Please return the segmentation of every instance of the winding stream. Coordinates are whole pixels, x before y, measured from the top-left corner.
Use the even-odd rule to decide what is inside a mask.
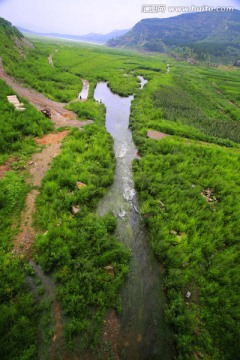
[[[100,202],[97,211],[99,215],[105,215],[109,210],[113,212],[118,219],[117,233],[119,237],[132,251],[129,273],[122,291],[122,302],[121,327],[123,342],[121,359],[132,360],[149,360],[153,359],[170,360],[174,358],[170,331],[165,323],[163,314],[164,298],[160,269],[149,245],[150,240],[142,222],[132,176],[132,161],[137,155],[137,150],[133,142],[131,132],[128,127],[131,103],[133,96],[124,98],[112,93],[106,83],[100,82],[95,89],[94,98],[102,101],[106,107],[106,129],[112,136],[114,140],[114,147],[117,163],[114,183]],[[141,77],[141,89],[146,80]]]
[[[137,76],[140,81],[140,89],[143,89],[144,85],[147,84],[148,80],[144,79],[144,77],[139,75],[140,76]]]

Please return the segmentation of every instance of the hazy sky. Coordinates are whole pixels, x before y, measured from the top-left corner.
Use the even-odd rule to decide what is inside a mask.
[[[110,0],[36,0],[0,0],[0,16],[10,21],[16,26],[20,26],[32,30],[44,32],[52,32],[82,35],[90,32],[107,33],[115,29],[124,29],[131,28],[137,22],[143,18],[156,17],[167,17],[176,15],[180,13],[180,9],[176,12],[168,11],[170,6],[200,6],[205,5],[218,7],[219,6],[232,6],[236,9],[240,9],[240,0],[153,0],[122,0],[118,1]],[[150,4],[165,5],[165,12],[151,13],[146,13],[142,12],[142,5],[147,5],[144,10],[150,10]]]

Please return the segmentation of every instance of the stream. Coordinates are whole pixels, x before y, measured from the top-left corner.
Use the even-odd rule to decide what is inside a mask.
[[[121,335],[123,342],[120,358],[124,360],[149,360],[153,359],[164,360],[170,360],[174,358],[171,332],[164,320],[164,295],[160,267],[155,258],[150,245],[150,240],[141,218],[137,197],[134,187],[132,172],[132,160],[137,157],[137,150],[132,139],[132,134],[129,128],[129,120],[131,104],[134,96],[124,98],[112,93],[105,82],[98,82],[93,98],[98,99],[106,106],[106,129],[112,136],[114,140],[114,149],[117,160],[114,182],[98,206],[97,213],[102,216],[111,210],[118,219],[117,235],[124,244],[131,249],[132,256],[130,262],[129,272],[122,291],[122,312],[120,316],[121,330]],[[141,82],[140,86],[141,90],[147,81],[143,77],[139,77]]]

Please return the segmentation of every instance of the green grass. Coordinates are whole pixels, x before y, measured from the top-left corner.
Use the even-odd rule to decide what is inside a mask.
[[[14,106],[8,101],[7,96],[14,94],[11,88],[2,81],[0,79],[0,100],[1,104],[0,109],[0,163],[4,162],[9,155],[20,157],[31,154],[34,150],[36,146],[33,137],[36,136],[41,136],[45,133],[53,129],[53,126],[50,121],[46,118],[31,105],[26,102],[26,100],[19,97],[19,101],[23,103],[26,110],[24,111],[17,111]]]
[[[175,329],[175,338],[181,359],[191,359],[193,351],[199,351],[210,359],[237,359],[239,347],[239,323],[240,319],[239,276],[239,220],[240,208],[237,196],[240,190],[240,183],[238,178],[240,154],[213,146],[208,147],[194,142],[184,142],[180,139],[170,137],[157,142],[151,139],[147,140],[148,151],[141,161],[135,161],[134,165],[135,181],[141,203],[141,211],[151,234],[151,239],[155,253],[164,266],[165,270],[165,286],[167,290],[169,305],[166,311],[167,318]],[[213,203],[209,203],[202,194],[203,190],[209,188],[212,192]],[[192,293],[189,303],[184,299],[188,290]]]
[[[17,232],[20,215],[28,189],[23,178],[18,172],[10,171],[5,174],[4,178],[0,179],[0,276],[0,337],[1,359],[31,359],[36,357],[37,349],[36,345],[37,329],[37,311],[32,294],[28,290],[25,280],[26,273],[24,269],[24,261],[11,253],[12,249],[12,241]]]
[[[17,258],[9,253],[8,254],[1,249],[0,252],[0,279],[1,283],[0,290],[0,305],[1,309],[0,314],[0,335],[1,357],[2,359],[7,360],[11,359],[16,360],[22,359],[30,360],[37,357],[37,348],[36,344],[37,334],[37,325],[38,315],[33,296],[29,291],[26,285],[25,278],[26,274],[23,270],[23,265]]]
[[[40,41],[36,39],[32,40],[34,45],[34,49],[25,49],[27,55],[25,59],[20,61],[20,59],[17,67],[8,60],[3,61],[7,72],[22,82],[45,94],[49,98],[59,101],[66,102],[76,99],[82,87],[82,83],[81,78],[85,78],[90,81],[90,97],[92,97],[94,88],[97,81],[108,81],[112,91],[121,95],[127,96],[137,91],[139,86],[139,81],[136,76],[147,71],[157,73],[161,71],[162,67],[162,61],[158,62],[153,58],[149,60],[146,55],[140,55],[132,51],[119,51],[97,46],[68,43],[56,40]],[[57,47],[58,51],[53,58],[55,68],[48,63],[48,58],[49,54],[54,52]]]
[[[131,111],[131,127],[134,131],[134,136],[141,136],[144,142],[144,136],[143,129],[153,128],[153,129],[190,138],[211,142],[226,146],[235,146],[234,143],[240,143],[239,127],[240,111],[237,100],[234,96],[231,101],[236,101],[235,105],[229,102],[229,95],[217,92],[216,85],[211,76],[213,72],[223,81],[226,75],[224,71],[217,69],[209,69],[198,67],[192,67],[188,65],[175,63],[171,69],[170,73],[159,76],[155,76],[151,74],[150,81],[142,93],[138,94],[138,98],[133,101]],[[236,80],[235,87],[238,80],[239,71],[230,71],[229,77]],[[231,83],[228,88],[229,93],[232,88]],[[139,143],[141,139],[135,140]]]
[[[0,163],[4,163],[10,157],[15,159],[11,166],[16,170],[9,171],[0,180],[0,270],[1,277],[0,284],[0,335],[1,359],[32,359],[37,357],[37,330],[38,314],[33,295],[30,292],[25,280],[26,275],[24,259],[19,260],[18,257],[12,254],[13,240],[19,230],[20,214],[23,208],[25,199],[30,187],[26,185],[23,170],[29,157],[37,148],[32,136],[41,135],[53,128],[51,123],[39,113],[23,99],[18,100],[23,101],[26,108],[25,112],[17,112],[13,106],[7,101],[7,96],[13,93],[11,89],[2,81],[0,81]]]
[[[111,213],[102,218],[95,215],[97,203],[113,180],[115,164],[111,138],[102,125],[104,117],[104,105],[95,104],[95,109],[88,103],[70,104],[81,116],[82,112],[86,113],[89,104],[89,112],[95,115],[95,124],[86,126],[83,131],[73,129],[65,141],[60,155],[54,159],[51,169],[45,177],[40,195],[37,202],[36,224],[44,235],[38,235],[35,242],[36,258],[46,272],[50,273],[56,281],[58,297],[65,317],[65,334],[69,349],[81,351],[85,348],[94,346],[98,341],[102,329],[104,316],[107,310],[112,307],[120,311],[121,307],[119,292],[128,269],[129,252],[122,244],[118,242],[114,234],[116,225],[116,220]],[[114,277],[103,268],[110,265],[114,267]],[[75,186],[78,180],[86,185],[80,189]],[[73,206],[78,206],[79,212],[73,216]]]
[[[68,107],[77,113],[80,119],[93,118],[96,122],[83,131],[75,130],[66,138],[61,155],[54,159],[53,166],[45,178],[37,206],[36,223],[40,233],[36,240],[36,259],[56,280],[59,299],[65,315],[65,333],[70,348],[74,348],[81,337],[80,349],[97,343],[106,309],[112,306],[120,310],[119,290],[126,274],[129,254],[117,241],[114,235],[115,222],[111,214],[99,219],[95,214],[96,205],[113,179],[114,170],[113,143],[103,126],[104,108],[92,100],[94,88],[98,81],[108,81],[111,90],[121,95],[135,94],[131,109],[131,125],[134,139],[142,158],[134,162],[133,169],[143,215],[151,236],[151,242],[156,255],[164,270],[164,283],[167,297],[166,318],[173,327],[178,359],[187,360],[202,356],[207,359],[226,360],[237,359],[239,351],[239,227],[239,140],[239,69],[194,66],[169,59],[161,55],[141,54],[137,52],[63,42],[34,40],[35,49],[27,51],[27,58],[18,58],[18,66],[13,66],[11,52],[5,54],[4,61],[7,70],[22,81],[53,99],[67,101],[74,100],[81,89],[81,77],[90,80],[90,100],[84,103],[72,102]],[[147,138],[147,129],[159,130],[172,135],[158,142]],[[137,75],[143,75],[149,81],[143,90],[139,90]],[[213,202],[208,202],[201,193],[206,188],[211,188]],[[47,58],[56,48],[60,49],[54,56],[55,69],[48,64]],[[112,263],[116,272],[114,278],[104,271],[104,267]],[[76,216],[72,215],[72,205],[78,205],[80,210]],[[76,187],[76,181],[84,182],[86,186],[78,191]],[[171,64],[170,73],[166,74],[166,62]],[[185,297],[187,290],[192,293],[188,302]],[[29,136],[35,134],[31,129]]]
[[[4,176],[0,178],[0,337],[1,359],[6,360],[28,360],[37,358],[37,324],[39,320],[39,310],[36,305],[33,294],[30,292],[26,280],[27,272],[25,268],[25,259],[20,259],[12,253],[13,247],[13,241],[19,229],[20,215],[23,208],[26,196],[30,188],[25,182],[26,173],[24,170],[26,162],[34,151],[36,151],[36,146],[33,137],[38,135],[42,135],[53,128],[51,122],[45,118],[23,99],[19,97],[19,101],[24,103],[25,111],[21,112],[16,111],[13,105],[8,102],[7,95],[11,95],[15,92],[0,79],[0,164],[5,163],[9,157],[16,160],[12,163],[13,170],[6,172]],[[4,61],[14,64],[19,55],[18,51],[14,48],[12,36],[21,39],[16,29],[8,29],[8,39],[5,38],[4,26],[0,20],[0,54]]]
[[[239,277],[239,214],[240,210],[238,199],[240,182],[238,178],[240,157],[239,148],[239,109],[235,106],[239,103],[237,98],[231,98],[235,105],[228,102],[229,97],[238,82],[238,70],[226,72],[220,69],[209,69],[176,63],[172,73],[151,80],[142,93],[137,94],[132,104],[131,117],[131,125],[134,139],[142,158],[134,161],[133,169],[136,188],[139,195],[142,214],[151,236],[151,242],[155,253],[164,270],[164,283],[168,301],[165,312],[167,321],[173,326],[178,359],[186,360],[202,356],[207,359],[234,359],[238,357],[239,347],[240,300]],[[173,135],[158,141],[147,138],[147,129],[154,129]],[[209,202],[201,193],[210,188],[213,201]],[[216,76],[221,94],[216,91]],[[188,291],[192,292],[189,301],[185,297]],[[223,82],[226,76],[231,82]],[[227,90],[222,90],[225,83]]]

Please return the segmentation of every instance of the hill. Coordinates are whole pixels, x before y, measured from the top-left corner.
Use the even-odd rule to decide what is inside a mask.
[[[144,19],[139,22],[128,32],[124,35],[120,37],[112,39],[108,42],[108,46],[114,47],[119,46],[130,47],[148,51],[155,51],[160,52],[173,53],[188,57],[192,56],[199,60],[209,60],[209,56],[213,60],[221,59],[226,61],[237,62],[240,57],[240,10],[235,10],[230,12],[211,12],[191,13],[179,15],[175,17],[161,19],[159,18]]]
[[[20,59],[25,57],[25,52],[26,48],[33,47],[33,45],[25,38],[21,32],[8,21],[0,17],[0,54],[3,61],[8,67],[10,64],[14,64],[20,60]]]
[[[84,35],[73,35],[69,34],[49,33],[43,33],[37,32],[19,27],[17,28],[24,34],[29,35],[46,36],[56,38],[60,38],[70,40],[92,42],[102,44],[106,43],[108,41],[113,38],[118,37],[123,35],[129,31],[129,29],[121,30],[114,30],[107,34],[91,33]]]

